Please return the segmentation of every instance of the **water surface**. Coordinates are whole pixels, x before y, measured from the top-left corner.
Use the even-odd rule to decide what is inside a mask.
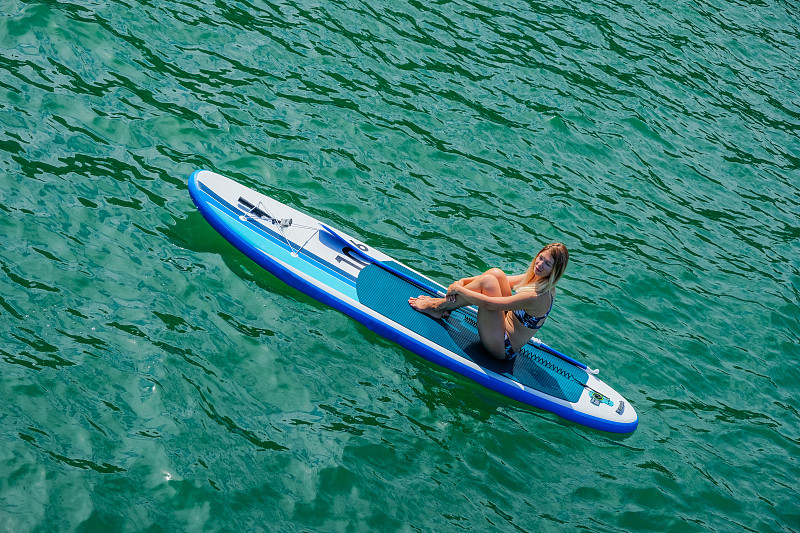
[[[565,531],[798,531],[798,376],[800,256],[800,105],[800,22],[795,4],[783,1],[615,2],[455,1],[427,2],[20,2],[0,1],[0,324],[5,333],[1,356],[0,526],[11,531]],[[419,358],[269,276],[220,238],[193,208],[185,183],[195,168],[213,169],[306,211],[443,282],[493,266],[519,272],[544,242],[565,241],[572,258],[542,340],[588,363],[633,403],[641,418],[637,432],[620,437],[589,430],[511,401]]]

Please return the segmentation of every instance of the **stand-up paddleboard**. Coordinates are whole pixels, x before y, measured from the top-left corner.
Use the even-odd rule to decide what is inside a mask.
[[[344,312],[379,334],[431,361],[461,374],[512,399],[552,412],[568,420],[604,431],[626,433],[634,431],[638,423],[636,411],[622,396],[595,376],[596,371],[533,338],[511,362],[494,359],[482,347],[476,325],[476,310],[472,307],[457,309],[445,320],[434,319],[410,308],[408,298],[422,294],[444,295],[444,287],[377,250],[293,208],[211,171],[200,170],[193,173],[189,181],[191,196],[205,219],[229,242],[276,277],[314,298]]]

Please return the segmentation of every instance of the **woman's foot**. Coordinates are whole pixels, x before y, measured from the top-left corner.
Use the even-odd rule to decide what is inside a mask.
[[[413,297],[408,300],[410,306],[416,310],[437,319],[441,319],[449,317],[451,311],[439,309],[447,300],[443,298],[433,298],[429,296],[422,295],[415,298]]]

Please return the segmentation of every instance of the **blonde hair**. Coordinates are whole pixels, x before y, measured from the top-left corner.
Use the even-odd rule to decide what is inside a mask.
[[[567,266],[569,258],[568,250],[564,244],[560,243],[550,243],[545,246],[536,254],[523,278],[521,282],[514,287],[514,291],[525,290],[533,290],[540,294],[546,292],[552,292],[562,276]],[[534,281],[535,277],[535,265],[536,259],[544,252],[550,252],[553,259],[553,267],[548,277]]]

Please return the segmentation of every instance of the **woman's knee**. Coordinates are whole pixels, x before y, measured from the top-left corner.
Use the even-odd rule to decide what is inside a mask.
[[[498,279],[498,281],[504,280],[508,278],[507,277],[506,273],[501,269],[495,267],[488,270],[483,274],[485,275],[489,275],[494,277]]]
[[[485,283],[485,288],[484,293],[493,296],[507,296],[511,294],[511,288],[506,273],[502,270],[498,268],[493,268],[486,271],[481,277]]]
[[[487,272],[480,276],[478,279],[480,286],[480,292],[488,296],[497,296],[502,293],[500,280],[495,276]]]

